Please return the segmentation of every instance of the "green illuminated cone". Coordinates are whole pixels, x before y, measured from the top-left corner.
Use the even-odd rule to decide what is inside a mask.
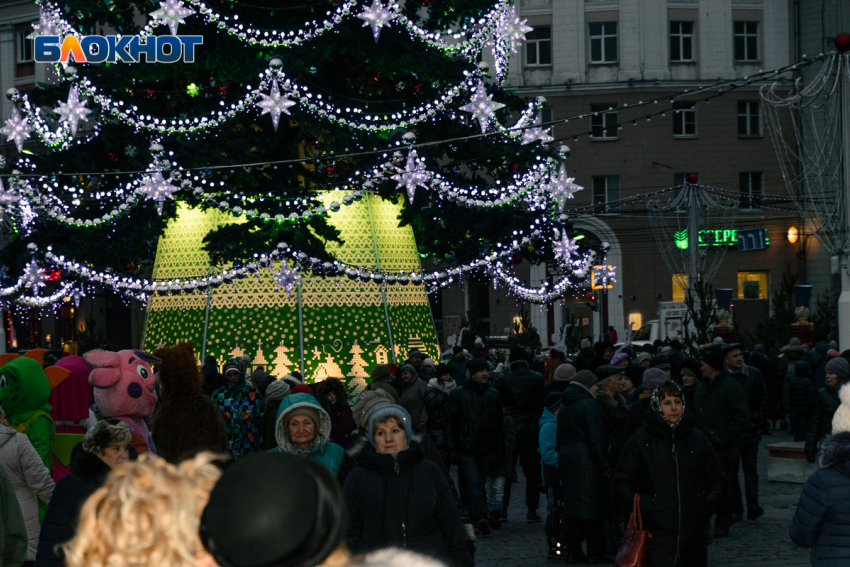
[[[304,275],[302,282],[303,346],[304,378],[309,382],[337,376],[347,381],[350,394],[355,395],[367,386],[370,369],[377,364],[394,362],[390,334],[398,363],[404,361],[409,348],[417,348],[437,360],[438,345],[428,299],[421,286],[386,286],[386,306],[380,285],[352,281],[346,277],[324,278]],[[301,367],[302,352],[297,292],[289,298],[283,289],[277,289],[270,270],[261,269],[259,273],[213,290],[207,331],[206,354],[215,356],[220,366],[228,358],[250,354],[254,366],[262,365],[268,373],[279,378]],[[339,231],[344,244],[328,243],[328,249],[340,260],[374,270],[378,262],[383,270],[422,273],[411,227],[398,228],[399,205],[365,194],[362,200],[331,214],[329,220]],[[244,222],[228,214],[180,207],[178,220],[171,222],[158,244],[154,278],[189,280],[210,274],[208,255],[201,248],[203,237],[217,225]],[[185,341],[203,344],[207,294],[200,293],[153,297],[149,300],[144,342],[147,351]],[[342,201],[341,194],[325,194],[325,207],[333,200]]]

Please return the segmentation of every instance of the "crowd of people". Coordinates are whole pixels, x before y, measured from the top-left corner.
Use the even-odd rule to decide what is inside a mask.
[[[204,567],[406,565],[471,567],[475,562],[475,542],[508,527],[508,508],[519,471],[525,477],[524,516],[528,524],[542,524],[540,556],[572,564],[613,564],[629,516],[638,505],[649,538],[649,567],[707,566],[710,543],[733,532],[736,521],[755,521],[765,513],[759,502],[758,447],[762,435],[784,427],[805,444],[807,459],[820,459],[821,469],[806,483],[790,534],[797,544],[813,548],[813,564],[837,565],[850,560],[850,441],[850,358],[820,344],[809,350],[794,339],[774,362],[759,344],[747,355],[740,344],[705,344],[699,359],[687,358],[677,342],[616,350],[610,342],[585,343],[573,358],[554,348],[545,359],[519,347],[511,348],[505,363],[493,364],[490,350],[479,340],[472,355],[456,346],[437,362],[415,348],[401,365],[379,364],[372,369],[369,387],[353,397],[340,377],[307,384],[297,372],[276,379],[244,358],[231,358],[221,367],[209,356],[199,370],[189,343],[148,354],[133,350],[60,359],[62,373],[34,366],[32,378],[11,371],[32,366],[29,361],[0,371],[0,403],[14,410],[0,414],[0,566],[198,565]],[[4,396],[7,374],[22,390],[49,381],[50,402],[21,407],[19,395]],[[50,454],[38,450],[45,443],[26,427],[36,418],[50,419]],[[98,380],[112,381],[113,398],[92,387]],[[148,408],[145,394],[149,387],[154,401]]]

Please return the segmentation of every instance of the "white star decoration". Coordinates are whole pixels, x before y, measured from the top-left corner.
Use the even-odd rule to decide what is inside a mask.
[[[301,282],[301,276],[297,270],[290,268],[284,259],[281,264],[281,268],[280,272],[275,272],[273,276],[278,289],[282,287],[285,289],[288,298],[290,298],[293,288]]]
[[[24,286],[31,289],[36,294],[40,288],[45,286],[45,278],[44,271],[36,262],[33,258],[25,268],[22,275],[22,279]]]
[[[29,133],[32,129],[26,116],[21,116],[16,106],[12,108],[12,117],[5,122],[5,126],[0,129],[0,134],[7,136],[6,141],[14,141],[19,153],[23,148],[23,140],[31,137]]]
[[[389,21],[392,16],[392,4],[391,2],[385,7],[380,0],[373,0],[372,5],[364,9],[357,17],[365,21],[362,27],[371,26],[376,44],[383,26],[390,26]]]
[[[278,84],[276,80],[274,80],[271,87],[269,96],[263,93],[259,94],[264,99],[256,103],[257,107],[263,109],[262,114],[270,113],[272,118],[275,132],[277,131],[280,116],[282,112],[290,115],[288,108],[297,104],[284,96],[280,95]]]
[[[568,237],[565,230],[562,228],[561,235],[561,239],[554,242],[553,248],[555,253],[556,258],[565,264],[569,262],[573,254],[578,250],[578,246],[575,241],[571,241]]]
[[[421,186],[426,187],[425,182],[429,179],[429,175],[422,165],[418,158],[417,153],[414,149],[410,149],[404,170],[400,170],[398,174],[391,177],[392,180],[398,181],[397,189],[405,186],[411,205],[413,202],[415,191],[417,186]]]
[[[574,194],[579,191],[583,190],[583,187],[573,183],[574,179],[567,176],[565,166],[562,162],[557,177],[552,178],[546,188],[554,197],[563,197],[571,199],[574,198]]]
[[[596,280],[601,282],[602,286],[607,288],[610,283],[616,283],[616,273],[615,266],[611,266],[610,268],[606,266],[602,266],[600,269],[596,270]]]
[[[489,123],[494,117],[494,112],[499,109],[504,108],[504,104],[492,101],[492,95],[487,95],[483,82],[479,82],[469,104],[460,107],[460,110],[472,113],[473,119],[478,119],[483,133],[486,132]]]
[[[160,3],[160,9],[150,13],[151,18],[157,20],[161,23],[169,27],[171,35],[177,35],[177,29],[179,24],[185,24],[184,18],[196,13],[194,10],[184,7],[181,0],[166,0]]]
[[[82,121],[88,122],[87,115],[93,112],[92,110],[85,108],[86,101],[79,101],[79,92],[76,87],[72,87],[69,93],[67,103],[59,102],[60,107],[54,110],[60,117],[60,122],[67,123],[74,137],[77,132],[79,122]]]
[[[180,187],[171,184],[169,180],[164,178],[160,171],[157,171],[152,174],[145,177],[141,187],[137,188],[137,193],[145,195],[145,200],[154,200],[157,204],[157,211],[161,216],[163,207],[165,199],[173,199],[173,193],[179,191]]]
[[[525,145],[538,140],[543,144],[549,143],[554,140],[554,137],[550,135],[551,129],[544,130],[538,126],[533,128],[529,128],[523,131],[522,136],[522,144]]]
[[[533,30],[533,28],[525,24],[526,20],[520,20],[515,7],[513,7],[511,12],[505,15],[504,19],[498,25],[496,31],[497,36],[503,41],[508,42],[511,52],[518,53],[517,48],[521,42],[526,40],[525,34]]]
[[[2,178],[0,178],[0,212],[4,212],[10,210],[17,200],[17,196],[14,192],[10,190],[6,190],[3,183]]]

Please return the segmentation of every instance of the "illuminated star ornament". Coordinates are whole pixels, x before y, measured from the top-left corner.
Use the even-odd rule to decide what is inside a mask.
[[[398,181],[398,188],[405,187],[411,204],[413,203],[414,196],[417,186],[421,186],[426,187],[425,183],[429,178],[429,174],[424,169],[418,158],[417,153],[414,149],[410,149],[404,170],[400,170],[398,174],[391,177],[392,180]]]
[[[603,265],[601,268],[596,271],[596,279],[601,282],[603,287],[607,287],[611,283],[616,283],[616,273],[615,266],[608,267]]]
[[[546,188],[554,197],[563,197],[571,199],[574,198],[574,194],[579,191],[583,190],[583,187],[573,183],[574,179],[567,176],[565,165],[562,162],[557,177],[553,177]]]
[[[274,272],[274,280],[278,289],[282,287],[286,292],[288,298],[291,298],[291,294],[294,287],[299,284],[301,280],[301,276],[296,269],[290,268],[284,259],[281,264],[281,268],[280,272]]]
[[[23,143],[24,139],[30,138],[30,132],[32,128],[27,120],[26,116],[21,116],[16,106],[12,109],[12,117],[6,121],[4,126],[0,129],[0,134],[7,136],[6,141],[13,141],[20,153],[23,149]]]
[[[76,87],[72,87],[69,93],[67,103],[59,102],[59,108],[55,109],[55,113],[60,116],[60,122],[67,123],[71,131],[72,135],[76,135],[78,127],[80,121],[88,122],[87,116],[93,112],[92,110],[85,108],[86,101],[79,101],[79,92]]]
[[[547,129],[545,130],[539,127],[532,128],[528,128],[522,132],[522,144],[524,145],[532,143],[539,139],[542,144],[548,143],[554,140],[554,137],[550,135],[551,129]]]
[[[24,287],[31,289],[35,293],[37,293],[39,289],[45,286],[46,277],[42,268],[36,263],[35,259],[32,259],[28,265],[24,269],[21,279]]]
[[[373,0],[372,5],[364,9],[357,17],[365,21],[362,27],[371,26],[375,42],[378,42],[382,26],[390,26],[389,21],[392,16],[392,5],[391,1],[387,6],[383,5],[380,0]]]
[[[514,6],[511,11],[502,19],[497,27],[496,32],[499,39],[508,43],[511,52],[516,53],[519,45],[526,40],[525,34],[526,34],[534,29],[526,24],[526,20],[520,20]]]
[[[479,82],[469,104],[460,107],[460,110],[472,113],[473,119],[478,119],[483,133],[486,132],[489,122],[495,117],[495,111],[504,107],[504,104],[492,101],[492,95],[488,95],[484,87],[483,82]]]
[[[578,249],[578,244],[574,241],[570,240],[564,229],[562,229],[560,240],[555,241],[553,247],[556,258],[565,264],[569,263],[572,256]]]
[[[288,108],[297,104],[285,96],[281,96],[277,81],[273,80],[269,95],[259,93],[263,100],[256,103],[257,107],[262,109],[262,114],[270,113],[272,118],[275,132],[277,131],[281,113],[290,114]]]
[[[167,0],[160,3],[161,8],[149,14],[152,19],[157,20],[161,23],[169,27],[171,35],[177,35],[177,29],[179,24],[185,24],[185,17],[195,14],[195,11],[185,7],[181,0]]]
[[[163,206],[166,199],[173,199],[173,193],[179,191],[180,187],[171,184],[169,180],[165,179],[160,171],[157,171],[151,175],[145,177],[143,184],[135,191],[145,196],[145,200],[154,200],[157,204],[158,215],[162,215]]]
[[[17,196],[14,192],[10,190],[6,190],[3,183],[2,178],[0,178],[0,212],[10,211],[15,204],[17,200]]]

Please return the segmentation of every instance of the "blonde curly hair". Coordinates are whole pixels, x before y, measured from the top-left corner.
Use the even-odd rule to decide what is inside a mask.
[[[76,535],[72,540],[62,546],[68,567],[194,567],[203,550],[199,537],[200,516],[207,503],[210,492],[220,477],[221,471],[213,462],[220,457],[206,451],[176,466],[154,455],[145,454],[139,460],[120,464],[110,473],[104,485],[89,497],[82,508]]]

